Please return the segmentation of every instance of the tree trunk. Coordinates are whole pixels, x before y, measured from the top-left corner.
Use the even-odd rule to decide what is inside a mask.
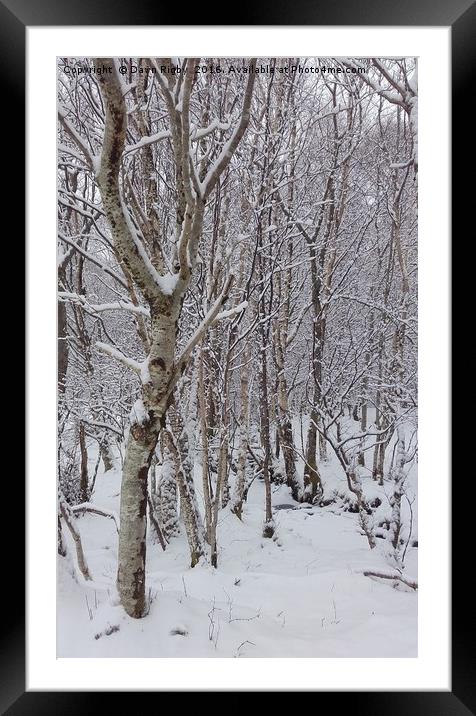
[[[173,458],[175,466],[175,473],[180,496],[181,514],[184,521],[190,551],[191,561],[191,567],[195,566],[204,552],[201,527],[187,480],[184,473],[179,451],[172,434],[169,430],[164,429],[164,441]]]
[[[308,429],[306,447],[304,474],[304,492],[302,497],[302,501],[312,503],[322,494],[322,487],[320,475],[317,464],[316,447],[317,449],[317,422],[319,419],[318,412],[312,409],[310,417],[310,424]]]
[[[146,609],[145,583],[148,472],[158,437],[158,428],[156,424],[146,424],[144,425],[135,424],[131,426],[127,445],[122,477],[121,494],[117,586],[123,607],[129,616],[136,618],[143,617]]]
[[[392,508],[391,527],[390,531],[391,543],[397,557],[402,527],[401,514],[401,503],[404,492],[404,485],[406,476],[404,469],[406,462],[406,454],[405,437],[403,425],[399,424],[397,428],[397,445],[396,466],[393,472],[393,491],[389,501]]]
[[[263,465],[263,478],[265,486],[265,522],[263,530],[263,537],[272,537],[274,533],[274,524],[272,515],[271,496],[271,484],[269,467],[270,461],[270,440],[269,417],[269,408],[267,386],[267,378],[266,341],[263,325],[261,321],[262,339],[261,364],[260,375],[261,380],[260,391],[260,412],[261,434],[261,440],[264,452]]]
[[[60,515],[58,512],[57,521],[57,550],[59,555],[64,557],[67,554],[64,542],[62,531],[61,520]]]
[[[219,447],[218,466],[217,481],[221,486],[221,508],[225,507],[228,503],[230,499],[229,473],[229,380],[230,364],[232,359],[231,340],[230,331],[228,335],[226,350],[225,365],[223,375],[223,384],[221,400],[221,424],[219,433],[220,443]]]
[[[289,416],[288,393],[285,371],[285,338],[281,334],[279,322],[274,331],[275,357],[278,376],[278,386],[277,415],[278,419],[277,442],[277,458],[279,454],[278,449],[279,444],[282,450],[285,468],[286,482],[292,493],[293,499],[298,500],[300,496],[300,486],[297,478],[295,450],[291,421]]]
[[[246,484],[246,472],[248,448],[249,414],[249,363],[251,356],[250,344],[247,343],[244,350],[243,359],[240,376],[240,397],[239,442],[237,468],[237,475],[232,500],[231,510],[241,521],[242,517],[243,502]]]
[[[319,447],[319,456],[321,461],[325,461],[328,459],[327,448],[327,442],[325,437],[320,431],[318,435]]]
[[[300,496],[300,491],[296,471],[296,461],[295,456],[293,435],[291,422],[288,415],[280,424],[280,432],[281,444],[285,466],[286,478],[286,484],[291,490],[293,499],[297,501]]]
[[[212,498],[209,471],[209,451],[208,438],[207,413],[205,381],[204,349],[202,345],[200,350],[198,379],[199,383],[198,391],[202,455],[201,456],[202,478],[202,484],[205,514],[206,540],[211,545],[212,513]]]
[[[89,490],[88,465],[88,456],[84,426],[82,422],[79,423],[79,442],[81,458],[80,469],[80,498],[81,502],[88,502],[90,497]]]
[[[355,494],[357,501],[357,505],[360,525],[366,536],[370,549],[374,549],[376,545],[375,538],[369,516],[367,513],[367,508],[364,503],[362,491],[362,486],[360,478],[355,469],[355,463],[349,466],[346,471],[349,489]]]
[[[58,390],[61,396],[65,392],[66,378],[69,355],[67,333],[67,314],[66,303],[62,301],[58,301],[57,307],[58,323]]]
[[[175,472],[175,466],[173,456],[168,448],[165,440],[162,440],[162,458],[163,458],[157,490],[158,523],[162,526],[163,535],[167,541],[173,536],[178,534],[179,529],[178,522],[177,484]]]
[[[114,458],[108,436],[104,435],[104,440],[101,444],[100,448],[100,452],[104,467],[104,472],[106,473],[114,468]]]
[[[361,432],[365,433],[367,429],[367,416],[368,408],[366,399],[364,398],[362,405],[361,414]],[[365,455],[363,449],[363,441],[362,439],[361,448],[358,455],[358,464],[365,467]],[[367,387],[367,381],[364,377],[364,391]]]
[[[212,508],[212,518],[210,532],[210,545],[211,565],[216,568],[218,564],[217,529],[218,525],[218,518],[219,508],[223,498],[224,484],[226,477],[226,466],[223,465],[224,455],[223,451],[220,451],[220,456],[218,468],[216,487]]]
[[[321,479],[317,464],[317,437],[320,418],[317,408],[321,403],[323,353],[325,330],[325,317],[315,317],[313,328],[313,344],[312,363],[314,382],[313,408],[311,412],[307,437],[304,473],[304,490],[302,501],[312,503],[322,494],[322,486]],[[320,300],[317,292],[317,288],[313,288],[313,299],[316,316],[321,312]],[[312,263],[313,279],[317,281],[315,274],[317,270]]]

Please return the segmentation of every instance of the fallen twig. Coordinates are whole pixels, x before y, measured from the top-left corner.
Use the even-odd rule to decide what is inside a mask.
[[[399,581],[403,583],[407,586],[415,590],[419,589],[417,581],[407,579],[401,575],[397,574],[392,574],[370,571],[367,570],[363,572],[364,576],[374,577],[396,581]]]
[[[86,512],[95,514],[106,517],[113,520],[115,524],[117,532],[119,533],[119,529],[116,515],[114,512],[103,509],[97,507],[91,503],[84,503],[77,505],[73,506],[70,508],[73,513],[84,513]]]

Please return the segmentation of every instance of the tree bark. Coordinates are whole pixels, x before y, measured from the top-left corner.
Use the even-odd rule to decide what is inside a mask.
[[[306,447],[304,474],[304,492],[302,497],[302,501],[312,503],[319,497],[322,491],[321,480],[317,464],[317,422],[319,418],[317,411],[313,409],[310,416],[310,424],[308,429]]]
[[[68,347],[67,326],[67,314],[66,303],[62,301],[58,301],[57,305],[58,323],[58,389],[61,396],[65,391],[66,378],[69,353]]]
[[[88,456],[84,424],[80,421],[79,428],[79,442],[81,458],[80,469],[80,498],[81,502],[88,502],[90,497],[89,490],[88,465]]]
[[[130,617],[139,618],[143,616],[146,608],[145,585],[147,513],[148,473],[152,457],[158,438],[158,425],[153,423],[144,425],[132,425],[128,439],[122,477],[121,494],[117,586],[122,605]]]
[[[178,519],[178,509],[177,484],[175,472],[175,461],[162,434],[162,464],[157,489],[157,495],[158,521],[162,526],[164,537],[169,541],[172,536],[177,535],[179,530]]]
[[[232,498],[231,510],[241,521],[246,483],[246,471],[248,447],[249,415],[249,363],[251,355],[250,345],[247,343],[244,350],[243,359],[240,376],[240,410],[239,441],[236,482]]]
[[[172,455],[175,463],[175,467],[176,477],[180,495],[181,512],[183,516],[190,551],[191,563],[191,567],[195,566],[204,552],[201,530],[201,526],[198,521],[197,516],[189,486],[185,476],[181,462],[179,451],[175,443],[173,436],[169,430],[164,429],[164,440],[168,449]]]
[[[208,543],[211,544],[212,516],[212,499],[209,472],[209,453],[206,396],[205,383],[204,347],[201,346],[199,358],[199,368],[198,377],[199,385],[198,389],[200,421],[201,441],[202,452],[201,457],[203,500],[204,498],[206,538]]]
[[[274,524],[272,515],[271,494],[270,463],[270,438],[269,409],[267,383],[266,337],[263,323],[261,320],[260,325],[262,348],[261,346],[260,371],[260,423],[261,441],[264,453],[262,469],[265,488],[265,521],[263,531],[263,536],[269,538],[273,536],[274,532]]]

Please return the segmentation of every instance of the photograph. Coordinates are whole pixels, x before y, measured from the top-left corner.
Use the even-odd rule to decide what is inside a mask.
[[[418,658],[418,56],[134,57],[57,56],[56,68],[57,110],[57,528],[57,557],[56,654],[58,658]]]

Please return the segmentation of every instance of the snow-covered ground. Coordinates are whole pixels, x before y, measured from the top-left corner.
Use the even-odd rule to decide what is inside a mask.
[[[58,559],[57,652],[61,657],[417,657],[417,593],[403,585],[363,576],[363,570],[393,572],[385,556],[386,540],[377,539],[377,548],[371,551],[359,528],[357,515],[332,505],[325,507],[305,507],[293,502],[286,487],[274,488],[273,506],[292,505],[294,509],[275,509],[276,534],[273,540],[262,538],[264,486],[256,479],[250,490],[241,523],[228,509],[222,510],[219,528],[219,566],[217,570],[203,563],[190,570],[188,548],[184,534],[172,539],[165,553],[150,534],[147,557],[147,583],[150,596],[150,612],[141,620],[130,619],[117,603],[114,587],[116,571],[117,532],[113,521],[90,513],[77,519],[94,584],[77,582],[70,556]],[[119,512],[120,471],[98,474],[93,500],[98,506]],[[322,471],[326,486],[345,491],[345,482],[339,475],[339,469],[332,461]],[[417,577],[417,549],[410,540],[407,550],[405,575]],[[367,493],[379,492],[384,510],[390,483],[379,489],[370,478],[363,478]],[[66,533],[69,555],[75,551]],[[411,533],[416,538],[416,519]]]

